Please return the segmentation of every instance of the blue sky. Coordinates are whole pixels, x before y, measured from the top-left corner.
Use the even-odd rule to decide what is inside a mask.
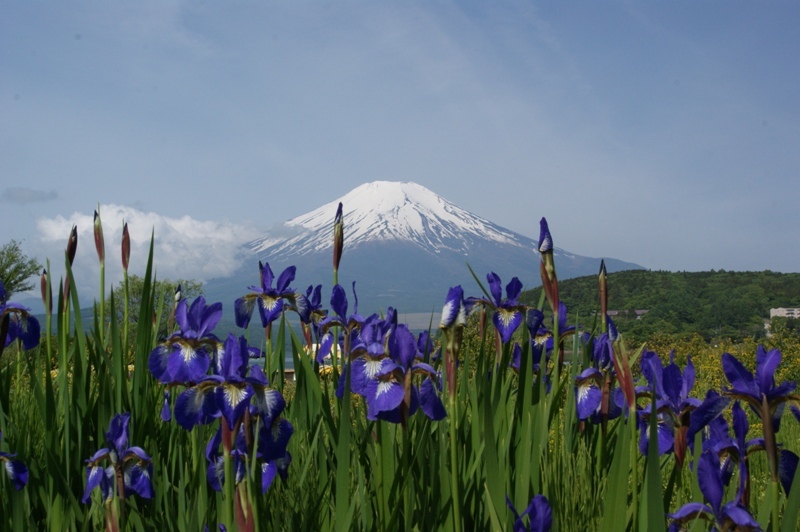
[[[59,262],[71,225],[76,222],[83,238],[78,257],[92,268],[91,214],[100,203],[111,256],[115,256],[122,217],[136,230],[134,250],[142,250],[154,228],[162,277],[210,277],[232,271],[237,245],[372,180],[416,181],[467,210],[535,238],[540,217],[547,216],[556,245],[581,255],[621,258],[654,269],[800,271],[799,169],[800,165],[800,5],[796,2],[331,2],[0,2],[0,218],[1,240],[22,239],[29,253]]]

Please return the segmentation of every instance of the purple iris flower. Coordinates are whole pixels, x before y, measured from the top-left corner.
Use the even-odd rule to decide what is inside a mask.
[[[13,458],[17,455],[14,453],[10,453],[0,452],[0,465],[6,472],[14,487],[17,491],[21,490],[28,482],[28,467],[21,461]],[[0,431],[0,442],[2,442],[2,431]]]
[[[293,431],[292,425],[286,420],[282,418],[273,424],[259,423],[258,434],[258,447],[256,451],[256,457],[259,461],[262,474],[261,490],[264,494],[271,485],[278,474],[285,481],[288,475],[288,469],[291,462],[291,455],[287,450],[288,443]],[[210,440],[206,448],[206,456],[209,463],[207,470],[207,479],[212,488],[220,492],[225,481],[224,472],[224,455],[219,451],[222,444],[223,434],[220,428]],[[248,448],[246,430],[242,425],[237,433],[233,446],[230,452],[236,484],[242,482],[246,475],[247,460],[251,454]]]
[[[513,334],[523,321],[523,316],[524,306],[519,305],[518,300],[520,294],[522,290],[522,284],[517,277],[514,277],[506,287],[506,299],[502,300],[502,287],[500,278],[496,273],[492,272],[487,276],[493,301],[487,300],[480,300],[493,308],[492,322],[499,333],[503,343],[509,343]]]
[[[330,302],[334,315],[328,315],[320,321],[319,326],[321,337],[316,360],[321,364],[330,354],[335,340],[334,335],[335,327],[341,328],[343,335],[339,343],[342,353],[351,351],[351,335],[355,337],[355,332],[365,323],[365,318],[358,313],[358,301],[355,289],[355,281],[352,286],[354,298],[354,313],[347,317],[348,305],[347,295],[344,288],[338,284],[333,287]]]
[[[321,296],[322,285],[320,284],[315,287],[311,285],[307,288],[305,297],[306,299],[306,305],[302,312],[300,313],[301,321],[312,324],[316,326],[327,314],[327,310],[322,309]]]
[[[124,499],[127,493],[135,493],[144,498],[152,498],[154,494],[151,479],[153,471],[151,459],[142,448],[135,446],[128,447],[130,414],[125,413],[115,415],[112,419],[106,437],[108,447],[100,450],[87,460],[86,481],[86,486],[82,499],[82,503],[88,503],[91,499],[91,492],[99,487],[103,495],[104,502],[114,497],[115,479],[123,479],[122,485],[115,486],[121,491],[116,495]],[[107,459],[111,461],[111,465],[105,469],[100,463]]]
[[[175,418],[179,425],[188,430],[199,424],[208,424],[220,417],[224,418],[230,430],[234,430],[249,409],[252,416],[260,416],[266,422],[270,422],[278,417],[285,407],[285,402],[280,392],[269,387],[267,378],[260,367],[247,363],[252,354],[244,337],[236,338],[230,333],[214,365],[214,374],[204,376],[201,380],[181,393],[176,400],[174,412]]]
[[[237,484],[244,479],[247,458],[253,454],[252,442],[258,441],[255,457],[259,459],[262,470],[262,491],[266,490],[277,473],[285,478],[291,458],[286,448],[293,431],[292,425],[281,416],[286,404],[281,392],[269,387],[269,382],[260,366],[248,364],[249,358],[259,358],[261,352],[248,346],[245,338],[229,334],[221,349],[217,353],[212,366],[214,372],[193,383],[176,398],[174,412],[176,422],[186,430],[191,430],[197,425],[209,424],[218,419],[224,420],[207,446],[207,458],[209,462],[207,477],[213,488],[219,490],[223,482],[223,455],[219,451],[220,444],[226,447],[232,457]]]
[[[0,283],[0,323],[2,323],[0,330],[6,338],[0,337],[0,354],[4,348],[12,343],[17,339],[21,341],[23,349],[28,350],[38,346],[40,339],[40,326],[38,320],[30,314],[30,309],[17,303],[6,301],[6,292],[1,280]]]
[[[607,319],[609,333],[603,333],[592,341],[592,349],[591,366],[582,371],[575,379],[576,412],[580,420],[590,420],[594,423],[602,423],[615,419],[621,415],[624,402],[620,388],[614,386],[615,374],[613,359],[613,342],[616,336],[616,329],[612,321]]]
[[[547,365],[549,361],[549,356],[545,356],[544,371],[542,371],[542,356],[544,352],[544,345],[536,335],[540,328],[544,317],[542,312],[534,308],[530,308],[526,310],[525,319],[525,324],[529,331],[530,339],[529,345],[532,365],[533,379],[532,384],[535,384],[540,373],[544,375],[546,388],[546,392],[549,393],[551,387],[551,383],[549,377],[546,373]],[[512,349],[510,366],[517,374],[521,370],[522,354],[523,350],[521,345],[515,342]]]
[[[729,437],[728,426],[721,416],[709,424],[711,436],[704,443],[703,450],[710,450],[716,453],[723,461],[723,470],[727,467],[729,471],[728,476],[723,478],[727,484],[732,473],[732,463],[738,463],[740,470],[740,480],[739,495],[745,504],[749,501],[749,454],[758,451],[766,451],[765,438],[755,438],[748,440],[749,424],[745,413],[737,400],[732,408],[733,437]],[[778,475],[781,484],[788,496],[798,463],[798,456],[787,449],[778,449]]]
[[[781,419],[786,402],[800,399],[794,392],[796,385],[795,381],[787,381],[779,385],[775,384],[774,375],[783,355],[776,349],[767,351],[759,344],[756,355],[756,370],[755,375],[746,370],[736,358],[726,352],[722,356],[722,363],[725,374],[732,387],[723,390],[723,395],[747,402],[751,408],[761,419],[768,464],[773,482],[777,483],[780,479],[781,460],[775,436],[779,430]]]
[[[548,501],[544,495],[535,495],[527,507],[520,515],[507,495],[506,498],[507,505],[512,511],[515,517],[515,521],[513,527],[513,532],[548,532],[552,526],[552,511]],[[526,515],[529,519],[529,524],[526,526],[523,519]]]
[[[689,396],[695,384],[695,371],[690,356],[683,373],[674,361],[674,353],[671,354],[671,362],[665,369],[658,355],[651,351],[645,351],[642,356],[640,368],[649,385],[636,391],[638,395],[652,395],[651,400],[656,402],[658,433],[658,443],[659,455],[674,451],[677,461],[682,464],[688,444],[687,438],[692,412],[701,406],[701,401]],[[646,455],[649,441],[649,408],[638,411],[640,434],[640,451]]]
[[[722,476],[723,472],[719,457],[716,453],[710,450],[705,450],[701,455],[698,466],[698,479],[700,489],[709,505],[693,502],[684,505],[674,513],[668,516],[675,520],[670,524],[670,530],[680,530],[680,526],[685,522],[701,517],[712,522],[721,530],[728,530],[738,526],[744,529],[760,529],[760,525],[750,514],[746,508],[742,505],[738,494],[733,500],[723,505],[724,485]]]
[[[322,285],[315,286],[311,285],[307,288],[303,301],[306,303],[300,306],[298,312],[301,323],[301,328],[306,344],[306,352],[313,355],[319,349],[320,337],[320,330],[319,325],[324,320],[328,313],[328,311],[322,308],[321,295]]]
[[[603,375],[597,368],[589,367],[581,372],[575,379],[576,410],[578,419],[582,421],[587,420],[600,409],[602,398]]]
[[[197,382],[205,376],[210,364],[210,358],[221,345],[220,340],[211,332],[222,316],[222,304],[217,302],[207,307],[204,297],[200,296],[189,306],[184,299],[176,306],[175,319],[180,328],[180,332],[171,335],[166,341],[159,345],[150,353],[148,365],[152,375],[162,383],[178,383]]]
[[[439,395],[439,375],[433,367],[418,360],[417,340],[407,326],[402,324],[391,327],[378,320],[368,320],[362,331],[362,338],[365,332],[388,330],[385,347],[379,346],[377,342],[372,342],[363,353],[352,361],[352,391],[366,398],[368,409],[367,417],[371,420],[382,419],[396,423],[404,422],[404,411],[410,417],[419,407],[432,420],[441,420],[447,415]],[[419,387],[412,382],[414,376],[423,376],[423,381]]]
[[[558,328],[560,344],[563,346],[564,338],[568,336],[576,333],[576,327],[568,325],[567,313],[568,311],[567,307],[563,302],[559,301],[558,306]],[[554,328],[554,324],[549,328],[542,324],[536,333],[536,337],[538,341],[544,344],[547,352],[552,353],[554,346],[554,341],[552,328]]]
[[[289,266],[279,276],[273,289],[274,275],[268,263],[262,264],[259,260],[260,286],[249,286],[251,293],[235,300],[235,320],[238,327],[247,328],[251,319],[254,306],[258,303],[259,314],[264,328],[277,319],[284,310],[284,299],[288,306],[302,316],[308,313],[306,297],[301,294],[297,294],[288,286],[295,278],[296,266]]]
[[[765,400],[772,418],[774,432],[778,431],[783,404],[793,398],[796,385],[795,381],[787,381],[776,386],[774,376],[776,370],[782,359],[781,352],[776,349],[766,351],[763,346],[759,344],[756,355],[756,371],[754,375],[746,369],[733,355],[725,352],[722,356],[722,362],[723,370],[732,387],[723,389],[723,395],[736,399],[741,399],[750,405],[755,413],[763,418],[763,400]]]

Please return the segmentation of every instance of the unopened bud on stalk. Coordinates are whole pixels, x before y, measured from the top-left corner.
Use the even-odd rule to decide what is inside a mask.
[[[130,251],[130,238],[128,230],[128,226],[126,221],[123,226],[123,230],[121,248],[121,254],[123,270],[127,272],[129,263]]]
[[[68,241],[66,249],[66,254],[70,267],[73,264],[77,248],[78,239],[77,228],[74,224],[73,226]],[[68,307],[68,303],[70,292],[70,288],[69,277],[66,277],[63,287],[63,298],[64,312]]]
[[[48,314],[52,314],[52,291],[47,281],[47,270],[43,269],[40,280],[41,294],[44,307],[47,309]]]
[[[94,212],[94,235],[95,245],[99,261],[102,263],[104,262],[105,253],[104,242],[104,238],[101,220],[99,214],[96,209]]]
[[[451,287],[447,295],[445,304],[443,308],[439,327],[442,329],[450,329],[456,327],[464,327],[466,324],[466,308],[463,299],[463,290],[460,285],[455,287]]]
[[[553,243],[546,219],[543,217],[540,222],[540,234],[538,246],[538,250],[541,255],[541,259],[545,264],[548,275],[551,280],[555,277],[555,268],[553,258]]]
[[[73,264],[77,248],[78,239],[77,228],[75,225],[73,225],[68,241],[66,252],[70,265]]]
[[[343,249],[343,212],[342,214],[343,206],[340,201],[334,221],[334,233],[333,256],[333,265],[334,271],[338,271]]]
[[[553,311],[557,312],[559,307],[558,286],[554,261],[553,242],[546,219],[543,217],[540,222],[540,235],[538,249],[541,257],[540,270],[544,291]]]
[[[607,274],[604,260],[601,260],[600,270],[598,277],[598,285],[600,301],[600,308],[602,324],[602,331],[607,332]]]
[[[181,284],[178,284],[175,290],[174,295],[174,302],[176,305],[180,302],[181,298]]]

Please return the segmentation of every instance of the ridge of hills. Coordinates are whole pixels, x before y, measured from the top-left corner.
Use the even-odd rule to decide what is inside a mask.
[[[643,341],[655,334],[669,334],[687,336],[697,334],[708,340],[715,338],[729,338],[760,337],[766,334],[765,321],[770,318],[770,308],[800,308],[800,273],[779,273],[770,271],[750,272],[717,271],[677,272],[642,270],[628,270],[608,274],[608,310],[617,312],[611,318],[622,333]],[[567,305],[569,322],[578,321],[589,328],[599,307],[598,276],[592,275],[559,281],[559,297]],[[540,298],[541,286],[522,293],[521,300],[529,304],[537,304]]]

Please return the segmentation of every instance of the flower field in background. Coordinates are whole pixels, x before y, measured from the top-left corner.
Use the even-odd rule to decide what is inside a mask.
[[[100,263],[100,296],[88,321],[71,273],[78,233],[69,234],[64,260],[67,276],[56,283],[45,270],[40,281],[46,314],[42,322],[0,293],[0,526],[4,530],[519,530],[796,530],[800,519],[800,485],[796,473],[800,448],[800,397],[796,389],[800,345],[778,336],[765,346],[749,342],[711,346],[698,339],[676,342],[657,336],[643,345],[629,345],[606,314],[607,277],[602,266],[598,278],[597,320],[580,324],[569,320],[569,301],[560,300],[551,231],[542,218],[538,257],[531,253],[531,268],[539,268],[544,289],[538,306],[520,304],[521,283],[516,277],[505,283],[493,272],[475,275],[475,287],[442,287],[442,318],[427,331],[414,331],[399,321],[397,309],[359,309],[357,287],[338,285],[338,270],[346,267],[346,227],[340,207],[332,218],[332,281],[305,278],[292,266],[276,276],[268,263],[259,263],[236,301],[214,302],[155,291],[152,243],[138,315],[152,319],[128,320],[128,240],[123,236],[123,313],[105,312],[119,303],[106,300],[104,238],[99,213],[95,215],[95,245]],[[225,305],[234,305],[237,332],[215,331]],[[295,379],[288,379],[283,355],[292,352]]]

